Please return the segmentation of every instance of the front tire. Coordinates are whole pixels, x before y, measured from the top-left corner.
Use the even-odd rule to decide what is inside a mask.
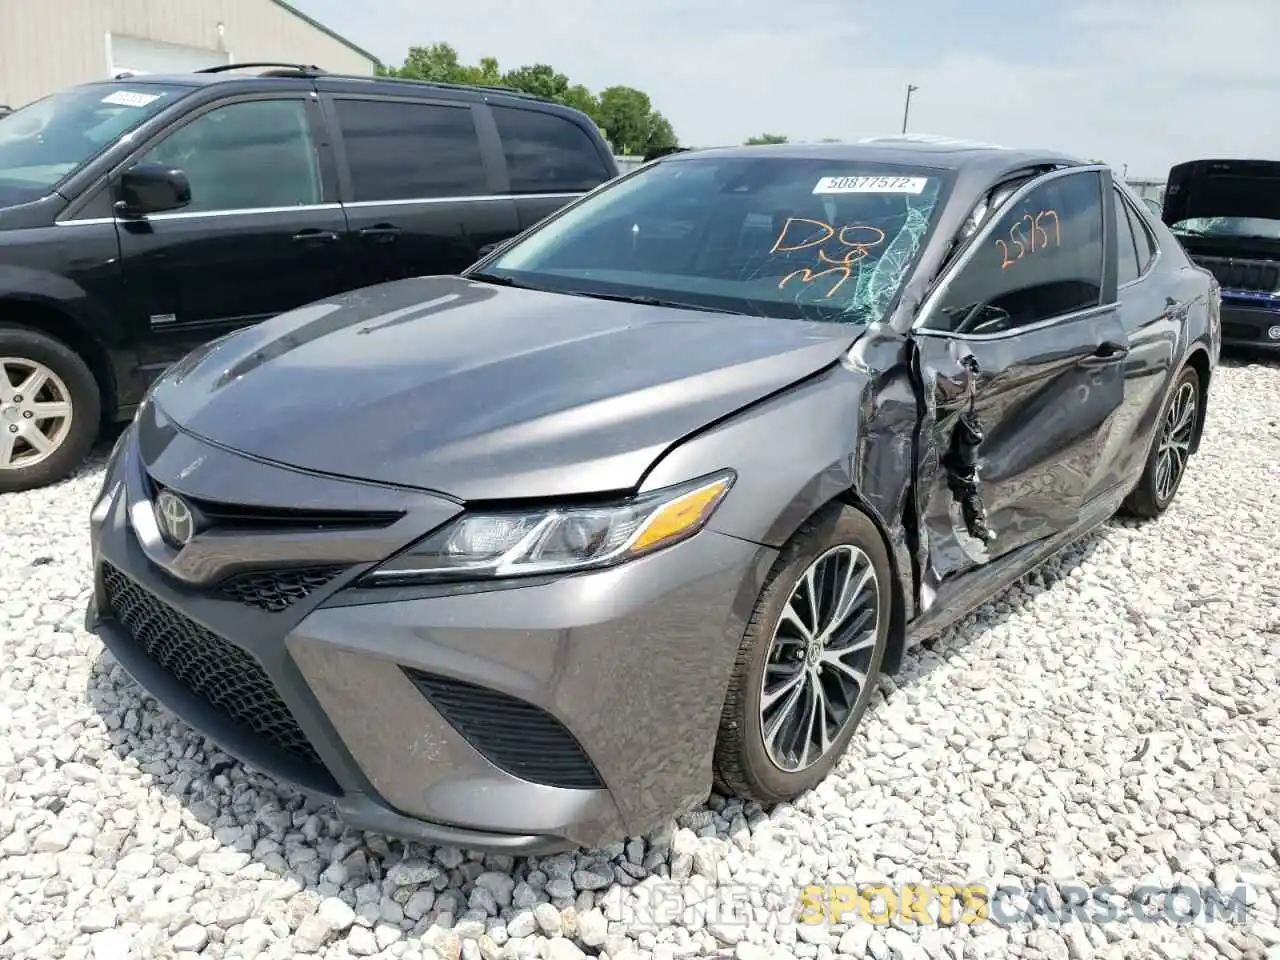
[[[100,430],[101,400],[96,380],[85,362],[65,344],[38,331],[16,326],[0,326],[0,494],[43,487],[66,477],[86,458]]]
[[[805,523],[783,549],[759,597],[740,646],[722,713],[715,755],[715,784],[721,792],[770,805],[793,799],[824,779],[844,752],[875,690],[888,640],[892,583],[888,554],[876,527],[863,513],[847,505],[830,504]]]
[[[1165,403],[1142,477],[1123,505],[1124,512],[1137,517],[1151,519],[1159,517],[1173,501],[1185,473],[1197,424],[1201,396],[1199,376],[1194,367],[1188,366],[1181,371]]]

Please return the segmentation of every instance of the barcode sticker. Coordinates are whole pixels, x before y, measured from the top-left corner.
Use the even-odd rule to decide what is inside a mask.
[[[103,98],[101,102],[104,104],[138,108],[146,106],[159,99],[159,95],[148,94],[132,91],[116,91]]]
[[[812,194],[879,193],[908,194],[921,194],[928,182],[926,177],[847,176],[839,177],[823,177],[813,188]]]

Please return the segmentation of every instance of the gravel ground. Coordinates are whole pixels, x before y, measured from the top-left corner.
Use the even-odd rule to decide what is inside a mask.
[[[699,956],[933,958],[1280,957],[1280,729],[1276,693],[1280,640],[1280,510],[1280,365],[1227,361],[1215,386],[1205,443],[1172,509],[1161,522],[1140,527],[1117,520],[914,655],[871,713],[838,771],[810,795],[770,813],[719,798],[655,835],[580,854],[519,861],[449,849],[421,849],[345,831],[332,814],[233,762],[145,697],[81,627],[88,566],[86,524],[97,468],[52,489],[0,499],[0,957],[399,957],[656,958]],[[1073,921],[1003,921],[875,925],[852,913],[836,926],[795,921],[804,885],[881,882],[972,883],[1046,890],[1048,907],[1083,885],[1110,884],[1121,899],[1142,886],[1249,891],[1246,921],[1141,922],[1096,900]]]

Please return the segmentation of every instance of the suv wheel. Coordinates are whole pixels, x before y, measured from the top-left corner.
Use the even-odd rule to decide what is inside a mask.
[[[84,460],[98,433],[102,404],[94,376],[82,359],[63,343],[42,333],[21,327],[0,326],[0,494],[42,487],[66,477]]]

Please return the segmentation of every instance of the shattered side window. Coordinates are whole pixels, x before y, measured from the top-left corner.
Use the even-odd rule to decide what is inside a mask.
[[[902,288],[945,197],[949,174],[927,168],[861,164],[827,159],[734,157],[717,159],[687,158],[660,164],[604,190],[527,236],[487,267],[485,272],[508,276],[524,285],[575,293],[656,298],[759,315],[844,323],[866,323],[883,317]]]

